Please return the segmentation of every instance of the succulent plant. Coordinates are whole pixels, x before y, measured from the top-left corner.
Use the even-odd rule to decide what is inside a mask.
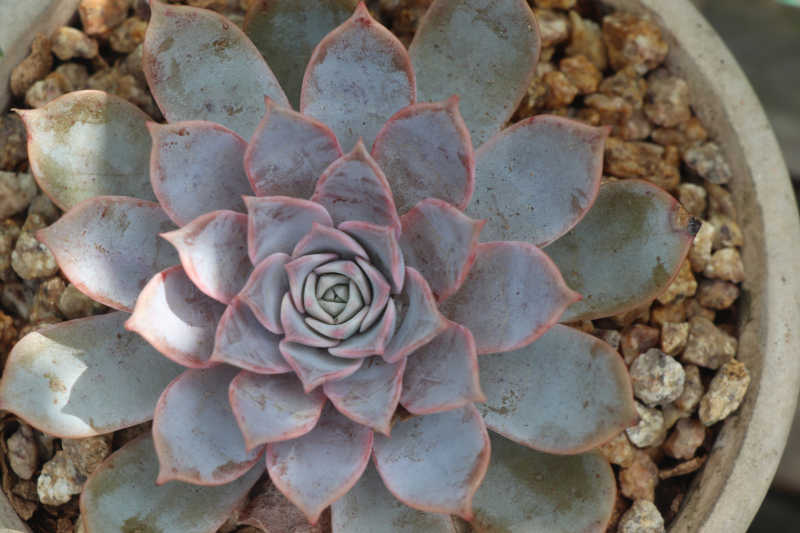
[[[83,439],[154,419],[153,429],[120,449],[91,475],[80,498],[86,531],[214,532],[266,471],[277,488],[314,523],[331,503],[335,532],[453,531],[452,514],[471,521],[476,531],[605,530],[616,492],[612,470],[595,448],[637,423],[630,380],[622,357],[599,339],[556,322],[595,319],[630,310],[652,300],[672,282],[699,226],[667,193],[646,182],[631,180],[600,185],[603,147],[609,131],[554,116],[533,117],[503,130],[531,81],[540,49],[537,23],[524,0],[435,0],[408,50],[354,0],[257,0],[249,12],[243,32],[217,12],[151,1],[152,15],[145,40],[144,63],[149,86],[169,124],[154,124],[132,104],[96,90],[70,93],[37,110],[19,111],[28,129],[31,167],[41,187],[67,214],[36,236],[50,248],[64,273],[83,293],[120,312],[57,324],[30,334],[14,347],[0,385],[1,405],[50,435]]]

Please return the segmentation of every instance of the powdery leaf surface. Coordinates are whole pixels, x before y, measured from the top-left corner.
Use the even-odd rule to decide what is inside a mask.
[[[490,431],[492,455],[487,475],[473,500],[475,516],[471,524],[477,533],[491,533],[499,531],[521,531],[605,533],[616,497],[616,480],[609,464],[597,450],[578,455],[552,455],[519,445]]]
[[[700,225],[671,195],[656,186],[642,180],[626,180],[603,184],[593,207],[586,216],[574,229],[546,248],[546,252],[558,267],[570,288],[582,294],[583,299],[569,307],[560,318],[562,322],[594,319],[622,313],[651,301],[667,288],[677,275]]]
[[[464,0],[456,2],[439,0],[433,3],[423,19],[409,48],[409,52],[417,78],[418,101],[423,102],[440,102],[454,95],[460,95],[460,110],[469,129],[474,147],[478,147],[499,132],[516,109],[527,89],[534,73],[539,54],[540,40],[538,25],[527,3],[523,0],[498,1],[494,0]]]
[[[242,31],[229,20],[216,12],[190,7],[153,2],[151,6],[152,13],[144,40],[143,65],[148,84],[160,109],[170,123],[191,120],[206,120],[223,125],[247,140],[251,137],[264,113],[266,96],[288,108],[289,103],[280,86],[259,52]]]
[[[387,226],[382,226],[361,221],[347,221],[339,224],[339,230],[353,237],[364,249],[372,266],[380,272],[385,280],[390,283],[392,295],[400,292],[403,286],[405,274],[404,261],[397,237],[395,228]]]
[[[225,311],[225,305],[202,293],[187,276],[182,266],[176,265],[159,273],[150,280],[141,293],[133,313],[125,324],[126,329],[138,333],[163,355],[184,366],[195,368],[207,367],[213,351],[217,327]]]
[[[282,353],[303,383],[305,392],[309,392],[321,384],[331,381],[342,379],[358,371],[361,366],[361,359],[348,359],[331,356],[324,348],[317,348],[283,340],[280,345]]]
[[[63,272],[80,291],[103,304],[132,313],[140,292],[152,277],[168,267],[178,264],[178,255],[173,247],[157,235],[176,228],[158,204],[127,197],[98,197],[85,200],[69,211],[53,225],[36,233],[36,238],[51,250]]]
[[[104,315],[60,323],[29,334],[16,344],[10,355],[0,382],[0,404],[4,410],[14,412],[35,427],[51,435],[66,438],[82,438],[100,435],[138,424],[151,419],[159,396],[165,387],[185,369],[161,355],[138,334],[125,330],[124,323],[130,314],[115,312]]]
[[[180,482],[172,482],[161,486],[156,485],[159,467],[152,434],[148,431],[119,450],[99,466],[88,479],[81,496],[80,509],[87,531],[101,532],[122,531],[146,531],[215,533],[246,495],[266,469],[266,465],[261,462],[241,477],[225,485],[210,487],[199,486]]]
[[[32,172],[43,191],[63,210],[68,210],[84,200],[98,196],[130,196],[149,201],[157,201],[151,186],[148,161],[152,143],[145,124],[152,119],[137,107],[121,98],[102,91],[78,91],[62,96],[37,109],[19,111],[28,131],[28,154]]]
[[[339,258],[351,260],[358,256],[365,258],[367,257],[367,253],[360,244],[347,234],[339,230],[319,224],[315,223],[310,230],[298,243],[292,253],[292,258],[298,258],[312,254],[337,254]]]
[[[474,219],[486,219],[487,223],[481,235],[481,242],[502,241],[523,241],[542,247],[557,239],[576,225],[591,207],[598,193],[603,165],[603,148],[611,128],[595,128],[572,120],[544,114],[522,121],[506,129],[481,147],[475,154],[477,171],[475,192],[466,213]]]
[[[488,428],[516,442],[548,453],[569,454],[581,453],[605,443],[638,421],[628,369],[622,357],[607,344],[590,335],[564,325],[554,325],[543,336],[524,348],[507,353],[484,355],[478,360],[481,387],[486,395],[486,401],[477,406]]]
[[[369,151],[380,129],[389,118],[403,108],[414,103],[416,95],[414,73],[408,53],[398,39],[371,17],[365,5],[361,2],[350,19],[330,33],[318,44],[309,61],[303,82],[300,110],[303,114],[319,120],[331,127],[345,151],[351,150],[362,137]]]
[[[290,288],[289,278],[284,266],[291,261],[291,257],[284,253],[277,253],[271,255],[260,263],[251,274],[247,283],[237,297],[242,301],[247,304],[263,326],[273,333],[280,334],[284,332],[280,319],[281,301]]]

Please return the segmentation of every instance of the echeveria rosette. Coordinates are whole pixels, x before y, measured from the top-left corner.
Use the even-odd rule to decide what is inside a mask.
[[[408,52],[354,0],[256,0],[245,21],[245,34],[216,12],[154,1],[143,55],[149,85],[169,124],[157,125],[122,99],[96,91],[70,93],[37,110],[24,111],[32,170],[43,190],[68,213],[40,234],[71,281],[86,294],[120,312],[39,329],[15,346],[0,385],[1,405],[49,434],[70,439],[104,434],[154,418],[154,428],[110,457],[88,480],[80,502],[88,532],[114,532],[139,527],[167,532],[214,532],[263,473],[313,521],[332,503],[334,532],[395,531],[390,524],[415,524],[432,533],[453,531],[452,514],[471,520],[476,531],[527,530],[603,531],[616,495],[612,471],[594,449],[636,422],[630,381],[623,360],[605,342],[555,322],[599,318],[631,309],[655,298],[676,277],[697,225],[669,195],[649,183],[631,180],[599,186],[606,130],[551,116],[534,117],[500,131],[517,106],[534,72],[540,44],[536,21],[523,0],[435,0]]]

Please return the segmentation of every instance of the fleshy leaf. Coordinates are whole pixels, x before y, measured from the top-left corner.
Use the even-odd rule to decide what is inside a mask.
[[[604,143],[610,131],[610,127],[596,128],[575,121],[552,115],[541,115],[520,122],[503,131],[481,147],[475,154],[477,173],[475,193],[466,213],[474,219],[488,219],[482,235],[482,242],[503,241],[523,241],[542,247],[554,241],[574,227],[586,214],[595,200],[599,189],[603,166]]]
[[[332,505],[332,533],[374,533],[378,531],[385,533],[457,533],[451,517],[443,514],[425,513],[400,504],[397,500],[386,488],[374,465],[370,463],[355,486]]]
[[[231,383],[229,391],[230,403],[249,450],[265,443],[291,440],[311,431],[319,418],[326,399],[320,387],[306,394],[299,379],[294,374],[266,375],[243,371]]]
[[[257,196],[283,196],[306,199],[312,195],[317,181],[326,168],[343,154],[335,136],[329,128],[320,122],[278,105],[268,98],[266,104],[266,113],[249,143],[244,158],[244,163],[250,183]]]
[[[423,511],[453,514],[469,521],[472,517],[471,501],[486,472],[489,463],[490,449],[489,437],[479,412],[472,404],[453,410],[411,419],[394,425],[391,438],[376,435],[373,449],[373,456],[378,470],[387,487],[393,495],[410,507]]]
[[[471,523],[477,533],[487,533],[501,531],[524,531],[605,533],[617,493],[614,474],[609,464],[597,450],[578,455],[552,455],[519,445],[490,431],[492,454],[488,472],[473,501],[475,515]]]
[[[554,265],[544,252],[532,245],[520,242],[494,242],[478,245],[474,264],[462,286],[453,296],[442,304],[441,311],[445,317],[468,328],[474,336],[478,355],[488,353],[514,350],[530,344],[556,322],[568,305],[580,299],[580,295],[569,289]]]
[[[281,322],[284,330],[286,342],[293,344],[299,342],[298,346],[324,348],[335,346],[339,341],[324,337],[309,327],[305,321],[303,315],[297,310],[292,302],[291,294],[287,293],[282,300],[281,313]],[[284,349],[280,348],[282,352],[291,366],[298,372],[296,365],[291,358],[287,357]],[[327,354],[326,350],[321,352]],[[315,348],[310,348],[313,352]]]
[[[269,256],[276,253],[291,254],[297,244],[312,228],[314,223],[329,227],[333,225],[327,210],[318,204],[302,199],[275,196],[263,198],[244,198],[248,211],[248,249],[252,264],[257,265]]]
[[[352,421],[329,405],[323,409],[321,417],[312,431],[290,441],[270,443],[267,450],[267,466],[270,477],[277,488],[304,513],[311,524],[316,524],[322,511],[349,490],[357,481],[368,464],[373,441],[372,429]]]
[[[393,295],[399,293],[402,289],[404,281],[405,271],[404,259],[398,242],[397,233],[393,227],[379,225],[361,221],[347,221],[339,224],[339,230],[346,233],[355,239],[364,248],[372,265],[382,273],[384,278],[390,283]]]
[[[345,151],[352,150],[360,137],[370,151],[379,131],[385,122],[398,111],[415,102],[416,94],[414,73],[408,53],[398,39],[371,17],[365,5],[361,1],[350,19],[328,34],[317,46],[309,61],[303,82],[300,110],[304,115],[317,119],[330,126]]]
[[[367,152],[362,142],[358,142],[351,152],[334,162],[320,177],[311,200],[326,208],[336,226],[347,221],[361,221],[368,222],[381,226],[389,226],[394,229],[397,238],[400,234],[400,225],[390,187],[382,171]]]
[[[324,254],[333,253],[337,254],[339,258],[351,260],[358,256],[366,258],[367,254],[360,244],[351,237],[339,230],[320,224],[314,223],[311,229],[297,244],[292,253],[292,257],[295,258],[312,254]]]
[[[346,378],[324,384],[323,389],[325,394],[331,401],[338,411],[357,423],[367,426],[388,436],[391,426],[391,420],[400,399],[403,372],[406,366],[406,359],[388,365],[379,357],[371,357],[364,360],[359,370]]]
[[[214,339],[219,322],[225,312],[225,305],[202,293],[187,276],[182,266],[178,265],[158,273],[145,287],[140,295],[133,313],[125,324],[126,329],[138,333],[163,355],[184,366],[194,368],[201,368],[211,366],[210,360],[214,347]]]
[[[125,330],[123,324],[130,314],[115,312],[109,314],[61,323],[30,333],[17,343],[8,358],[0,385],[0,404],[4,410],[13,412],[35,427],[53,436],[73,439],[102,435],[152,419],[158,398],[162,390],[185,369],[164,357],[138,335]]]
[[[309,274],[318,267],[328,262],[338,259],[338,256],[334,253],[318,253],[309,255],[302,255],[286,264],[285,269],[287,273],[288,277],[292,300],[296,309],[301,313],[305,312],[303,299],[304,285]]]
[[[159,465],[151,432],[147,431],[108,458],[91,474],[81,494],[80,511],[86,530],[92,532],[141,531],[215,533],[240,503],[266,469],[266,465],[261,462],[240,478],[222,486],[206,487],[180,482],[173,482],[160,486],[156,485]]]
[[[256,0],[248,12],[244,24],[244,31],[261,53],[285,92],[292,106],[296,109],[300,109],[300,97],[304,75],[313,51],[323,38],[346,21],[353,13],[357,5],[357,0],[326,0],[311,2],[298,2],[294,0]]]
[[[172,244],[178,251],[183,266],[188,276],[201,291],[222,303],[229,304],[245,285],[252,270],[252,265],[249,260],[247,246],[247,216],[233,211],[217,211],[201,216],[179,230],[163,234],[162,237]]]
[[[247,304],[264,327],[273,333],[280,334],[284,333],[283,327],[280,321],[280,310],[283,297],[290,289],[289,277],[284,266],[291,261],[291,257],[284,253],[277,253],[269,256],[258,265],[251,274],[246,285],[237,297]]]
[[[132,312],[138,295],[150,279],[160,271],[179,263],[178,255],[172,246],[158,237],[159,233],[170,231],[176,228],[158,204],[127,197],[98,197],[86,200],[74,207],[53,225],[36,233],[36,238],[50,249],[67,278],[82,292],[97,301],[116,309]]]
[[[32,172],[43,191],[57,206],[66,211],[86,199],[98,196],[130,196],[149,201],[156,201],[150,182],[148,161],[152,143],[145,124],[152,119],[137,107],[123,99],[102,91],[78,91],[60,97],[37,109],[18,111],[26,126],[28,135],[28,154]]]
[[[386,345],[394,333],[396,322],[396,307],[390,298],[380,321],[372,327],[349,338],[342,341],[336,346],[328,349],[329,353],[338,357],[353,358],[359,358],[374,355],[383,355]],[[367,316],[373,311],[371,307]]]
[[[605,443],[638,421],[628,369],[620,355],[610,346],[593,336],[563,325],[555,325],[533,343],[517,351],[482,356],[479,361],[481,387],[487,396],[485,403],[477,406],[488,428],[516,442],[548,453],[569,454],[582,453]]]
[[[371,326],[378,318],[386,307],[389,300],[389,295],[392,289],[382,274],[370,263],[367,260],[357,257],[355,261],[370,281],[371,297],[370,310],[359,329],[362,333]]]
[[[217,328],[215,347],[210,361],[220,363],[225,363],[260,374],[278,374],[292,371],[291,367],[284,359],[278,347],[282,337],[265,329],[248,307],[239,298],[235,298],[228,307]]]
[[[348,359],[332,356],[324,349],[296,343],[285,340],[280,343],[281,352],[304,384],[304,389],[307,393],[324,383],[345,378],[358,370],[361,365],[361,359]]]
[[[241,369],[227,365],[220,365],[206,369],[190,369],[173,381],[164,391],[157,405],[153,426],[155,446],[161,467],[156,483],[160,485],[174,479],[199,485],[221,485],[233,481],[250,470],[264,451],[264,446],[248,451],[231,409],[228,394],[229,385]]]
[[[162,125],[151,122],[147,124],[153,139],[153,149],[150,158],[150,172],[153,189],[163,209],[178,226],[183,226],[200,216],[217,210],[246,211],[242,196],[250,196],[252,192],[242,161],[248,144],[237,134],[217,123],[201,121],[189,121],[172,124]]]
[[[439,303],[444,301],[457,291],[466,278],[475,258],[477,241],[485,220],[473,220],[445,201],[434,199],[426,199],[417,204],[413,209],[401,217],[402,231],[400,242],[406,264],[420,272],[431,288]]]
[[[170,5],[155,1],[150,3],[152,13],[144,40],[143,57],[144,72],[154,97],[164,115],[170,123],[191,120],[205,120],[218,123],[232,130],[248,141],[264,113],[264,103],[266,96],[288,108],[289,103],[280,86],[259,52],[242,31],[229,20],[216,12],[192,7]]]
[[[358,265],[352,261],[339,260],[330,262],[320,266],[314,270],[319,274],[331,273],[340,274],[346,276],[355,283],[362,298],[367,305],[371,304],[372,295],[371,292],[371,285],[367,277]]]
[[[482,402],[486,399],[479,384],[478,361],[475,351],[475,344],[471,333],[466,327],[450,322],[448,328],[428,343],[407,357],[407,364],[403,380],[403,390],[400,400],[404,408],[412,413],[425,415],[457,408],[473,402]]]
[[[527,90],[535,70],[540,48],[538,24],[525,0],[512,0],[501,2],[482,0],[463,0],[456,2],[440,0],[434,2],[423,19],[409,48],[409,52],[417,78],[419,102],[441,101],[455,94],[460,95],[460,110],[469,129],[473,145],[478,147],[498,133],[517,108]]]
[[[416,270],[406,267],[405,283],[401,295],[393,299],[398,308],[397,316],[400,325],[385,350],[383,357],[387,362],[392,363],[408,355],[431,340],[447,328],[447,322],[437,308],[435,299],[424,279]]]
[[[384,172],[392,189],[399,214],[403,215],[425,198],[438,198],[463,211],[470,202],[475,184],[475,158],[469,132],[458,110],[459,97],[453,96],[443,102],[414,104],[398,112],[381,129],[373,147],[371,155]]]
[[[369,307],[364,305],[356,314],[340,323],[335,325],[327,324],[312,318],[306,318],[306,323],[313,329],[327,337],[335,339],[345,339],[350,337],[357,332],[361,325],[365,316],[369,311]]]
[[[590,320],[617,314],[633,309],[653,300],[669,286],[677,275],[700,226],[700,221],[694,218],[670,195],[653,184],[639,180],[624,180],[603,185],[593,207],[586,216],[574,229],[546,248],[546,252],[558,267],[569,287],[583,295],[582,301],[572,304],[561,317],[561,321]]]

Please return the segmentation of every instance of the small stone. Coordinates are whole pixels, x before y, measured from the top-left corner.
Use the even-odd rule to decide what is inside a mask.
[[[78,516],[74,526],[74,532],[72,533],[85,533],[85,529],[83,523],[82,516]]]
[[[702,306],[696,298],[689,298],[684,303],[684,309],[686,313],[686,319],[688,320],[696,316],[702,316],[713,322],[716,317],[716,311]],[[706,282],[701,282],[698,288],[698,295],[703,291],[703,287]]]
[[[649,446],[654,446],[662,437],[664,431],[663,426],[664,419],[662,414],[658,409],[647,407],[637,401],[634,401],[635,407],[640,418],[640,423],[636,426],[627,428],[626,432],[631,442],[636,446],[640,448],[645,448]]]
[[[672,283],[657,299],[659,303],[666,304],[678,300],[682,300],[695,295],[698,285],[692,272],[691,268],[691,264],[689,260],[685,260],[682,265],[675,280]]]
[[[228,518],[224,524],[218,529],[216,533],[233,533],[238,530],[238,525],[234,519]]]
[[[667,439],[662,447],[666,454],[676,459],[689,459],[693,458],[698,447],[702,445],[706,435],[706,428],[700,420],[693,418],[686,418],[678,421],[673,432]]]
[[[664,480],[673,477],[685,475],[692,473],[699,469],[707,460],[709,456],[705,455],[703,456],[697,457],[668,469],[660,470],[659,475],[660,479]],[[673,511],[677,512],[677,508]]]
[[[37,484],[37,490],[40,500],[44,504],[57,506],[68,502],[73,494],[79,494],[86,480],[77,472],[70,457],[63,451],[58,451],[54,458],[43,465]]]
[[[671,322],[667,322],[662,325],[661,338],[661,350],[666,354],[670,356],[674,356],[680,353],[685,347],[688,340],[689,333],[691,328],[688,322],[675,323]]]
[[[37,187],[36,182],[32,175],[27,173],[17,173],[0,171],[0,219],[5,219],[27,208],[37,193]]]
[[[681,151],[681,155],[684,162],[693,173],[710,182],[716,184],[724,184],[729,182],[731,178],[731,172],[729,167],[726,162],[718,145],[712,142],[695,142],[684,146]]]
[[[704,270],[704,275],[709,278],[716,278],[736,283],[740,283],[745,279],[745,275],[743,262],[739,252],[736,248],[725,248],[715,252],[711,257],[710,261],[706,266]]]
[[[10,81],[10,86],[12,91],[15,96],[20,97],[25,94],[30,87],[37,81],[43,79],[50,71],[52,67],[53,61],[51,50],[51,42],[43,33],[38,33],[33,41],[31,54],[12,70]]]
[[[567,40],[569,37],[569,24],[567,16],[565,14],[546,9],[533,8],[533,12],[538,22],[541,39],[541,48],[549,48]]]
[[[61,217],[61,211],[45,194],[39,194],[32,200],[28,210],[28,216],[37,215],[41,217],[48,226],[56,222]]]
[[[655,78],[651,75],[648,81],[648,87],[645,95],[644,112],[650,121],[659,126],[670,128],[685,122],[691,118],[689,91],[688,86],[684,80],[674,76],[660,77]]]
[[[27,91],[25,97],[25,103],[28,107],[36,109],[43,106],[49,102],[67,93],[72,92],[73,88],[65,75],[58,72],[53,72],[48,75],[46,79],[35,82]]]
[[[38,467],[38,451],[33,431],[31,427],[25,424],[20,424],[19,429],[7,440],[8,448],[8,456],[10,467],[21,479],[28,480],[31,478]]]
[[[700,283],[696,294],[698,303],[703,307],[716,310],[723,310],[731,307],[740,294],[740,290],[735,284],[721,280],[706,280]]]
[[[606,533],[617,533],[617,529],[621,518],[624,514],[630,508],[630,504],[627,499],[623,496],[619,490],[617,490],[614,506],[606,529]]]
[[[577,0],[532,0],[532,4],[536,7],[542,8],[553,9],[569,10],[573,8],[576,4]]]
[[[564,73],[557,71],[553,71],[544,75],[543,82],[547,83],[550,89],[549,97],[545,103],[545,107],[552,109],[556,109],[565,107],[572,103],[575,97],[579,93],[579,89],[572,84]]]
[[[614,323],[620,326],[626,326],[634,323],[635,322],[647,323],[650,319],[650,310],[652,305],[652,301],[642,306],[610,317]]]
[[[630,368],[630,374],[635,396],[639,398],[649,407],[672,402],[680,396],[684,387],[685,374],[682,365],[669,355],[656,348],[652,348],[635,359]]]
[[[0,312],[0,365],[5,366],[5,361],[8,355],[8,350],[12,341],[15,340],[18,334],[12,318],[4,313]]]
[[[639,355],[658,345],[660,336],[660,330],[646,325],[637,324],[632,326],[626,327],[622,330],[620,340],[620,349],[627,365],[630,366]]]
[[[605,148],[604,172],[622,179],[645,179],[668,191],[674,190],[680,182],[680,174],[678,168],[664,159],[665,151],[664,147],[655,144],[643,142],[628,142],[612,137],[608,137]]]
[[[690,183],[682,183],[677,188],[676,192],[678,200],[685,209],[696,218],[702,218],[707,206],[706,196],[707,197],[706,191],[703,187]]]
[[[657,128],[653,130],[652,135],[653,141],[659,144],[681,146],[693,142],[699,142],[706,141],[708,137],[707,132],[700,121],[697,117],[693,117],[688,120],[679,124],[674,128]]]
[[[124,21],[121,25],[114,29],[109,38],[109,45],[114,51],[125,54],[133,52],[139,44],[143,43],[146,29],[148,23],[136,15]]]
[[[146,90],[141,88],[133,75],[127,74],[118,68],[114,68],[98,72],[89,78],[87,85],[89,89],[102,90],[116,95],[132,103],[141,109],[152,118],[157,121],[163,118],[150,93]]]
[[[735,220],[737,217],[737,213],[731,193],[725,187],[707,181],[702,184],[708,193],[708,215],[710,220],[719,214],[725,215]]]
[[[608,51],[610,63],[615,71],[630,66],[641,75],[659,66],[667,56],[668,48],[658,27],[652,23],[629,14],[619,12],[604,17],[602,28],[603,39]]]
[[[620,345],[621,335],[618,331],[610,329],[595,329],[592,333],[594,336],[602,340],[611,346],[614,350],[618,350]]]
[[[550,85],[538,78],[534,78],[531,82],[516,112],[516,118],[521,119],[530,117],[538,113],[550,99]]]
[[[750,375],[744,364],[736,360],[731,360],[722,366],[712,380],[706,393],[702,398],[700,403],[699,414],[700,419],[705,426],[710,426],[724,419],[732,412],[738,408],[750,383]]]
[[[228,4],[228,0],[187,0],[187,4],[193,7],[197,7],[201,8],[208,9],[221,13],[227,8]]]
[[[322,533],[326,531],[324,522],[326,522],[325,515],[321,517],[319,523],[313,526],[309,524],[303,513],[286,498],[273,484],[268,482],[262,487],[251,492],[251,501],[240,514],[237,520],[239,524],[246,525],[256,528],[255,533],[260,533],[264,531],[294,533]],[[242,529],[236,533],[242,533]]]
[[[35,214],[28,216],[12,253],[12,266],[19,276],[26,280],[38,279],[55,275],[59,268],[53,255],[45,245],[36,240],[35,231],[47,227],[41,216]]]
[[[619,476],[619,489],[625,497],[635,500],[641,500],[654,501],[655,495],[655,488],[659,481],[658,474],[658,468],[645,450],[637,450],[635,459],[632,465],[626,468],[620,469]]]
[[[596,93],[587,96],[584,100],[584,104],[587,108],[596,112],[599,118],[599,124],[617,126],[625,123],[633,117],[634,108],[620,96],[610,96],[600,93]]]
[[[52,459],[55,454],[55,449],[54,438],[47,434],[37,430],[35,430],[36,440],[40,462],[46,462]]]
[[[12,493],[17,495],[29,501],[39,502],[39,499],[35,482],[28,480],[21,480],[12,488]]]
[[[53,36],[52,41],[52,53],[64,62],[76,57],[91,59],[97,56],[99,48],[97,41],[89,37],[81,31],[75,28],[65,26],[58,29]]]
[[[62,444],[63,450],[67,453],[79,475],[86,477],[98,467],[102,461],[110,455],[111,451],[112,435],[107,434],[99,436],[77,439],[62,439]]]
[[[600,123],[600,115],[595,109],[582,107],[577,110],[577,111],[573,119],[581,122],[591,126],[598,126]]]
[[[694,272],[703,272],[711,260],[711,252],[716,229],[714,225],[709,222],[703,221],[701,227],[696,235],[689,252],[688,257],[691,267]]]
[[[690,319],[691,329],[687,343],[681,357],[682,362],[713,369],[717,369],[732,359],[736,353],[738,342],[736,338],[732,337],[717,327],[707,318],[697,316]]]
[[[742,231],[734,219],[727,215],[720,213],[716,213],[711,217],[710,222],[714,227],[716,231],[713,237],[713,244],[712,249],[717,250],[722,248],[735,247],[741,247],[744,243],[744,236]]]
[[[87,68],[83,65],[69,61],[58,66],[55,71],[62,74],[66,77],[74,91],[83,90],[86,86],[89,76]]]
[[[103,39],[107,38],[115,28],[124,22],[127,16],[129,5],[125,0],[82,0],[78,8],[84,32],[89,36],[93,37],[97,36]]]
[[[569,11],[569,21],[571,28],[569,44],[566,46],[565,51],[566,56],[570,57],[578,55],[583,55],[600,71],[605,70],[608,66],[608,58],[605,46],[602,39],[602,31],[599,25],[592,20],[584,19],[575,11]]]
[[[568,326],[577,329],[586,333],[592,333],[595,329],[594,325],[591,320],[586,320],[582,321],[578,321],[567,323]]]
[[[674,403],[667,404],[662,407],[662,414],[664,421],[664,426],[663,424],[664,431],[667,431],[673,427],[678,420],[689,418],[692,414],[689,412],[683,411],[677,408]]]
[[[652,129],[652,125],[641,110],[635,110],[630,118],[619,125],[613,126],[612,135],[618,136],[626,141],[643,141],[649,136]]]
[[[650,500],[637,500],[627,512],[622,517],[619,524],[618,533],[665,533],[664,521],[656,506]]]
[[[687,365],[684,367],[685,375],[685,380],[684,389],[681,395],[673,402],[676,408],[689,413],[694,412],[699,404],[701,398],[705,391],[702,382],[698,367],[694,365]]]
[[[140,45],[135,48],[134,51],[127,55],[120,65],[122,72],[133,76],[140,87],[146,87],[147,83],[143,68],[143,45]]]
[[[15,113],[11,113],[4,115],[0,115],[0,170],[5,171],[12,171],[16,169],[18,165],[27,160],[27,134],[25,126],[20,117]]]
[[[559,64],[559,68],[573,85],[578,88],[579,94],[586,95],[596,92],[599,84],[603,79],[602,73],[583,55],[574,55],[576,56],[562,58]]]
[[[636,449],[631,443],[626,433],[624,431],[607,443],[598,448],[605,458],[611,463],[619,465],[624,468],[632,465],[635,459],[636,453]]]
[[[602,81],[599,86],[599,91],[604,94],[610,97],[620,97],[635,110],[641,109],[643,104],[644,95],[647,88],[647,82],[632,67],[627,67]]]
[[[39,304],[51,312],[53,316],[57,316],[61,313],[58,308],[58,302],[66,288],[66,285],[62,279],[58,277],[53,277],[43,281],[39,286],[37,297],[36,299]]]
[[[29,319],[30,311],[34,298],[35,293],[32,289],[22,283],[16,282],[3,284],[0,293],[0,302],[7,311],[26,320]]]
[[[70,320],[88,317],[104,313],[107,307],[93,300],[79,291],[74,285],[70,283],[59,298],[58,304],[58,308],[65,317]]]
[[[651,314],[651,324],[657,328],[663,328],[663,325],[668,322],[676,323],[685,322],[686,318],[684,306],[684,302],[680,300],[664,305],[658,304],[653,307]]]

